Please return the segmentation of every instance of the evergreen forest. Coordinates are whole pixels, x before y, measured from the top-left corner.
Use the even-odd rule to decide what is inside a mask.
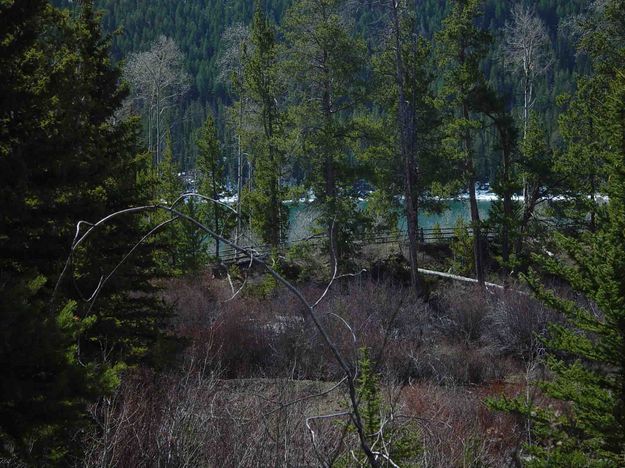
[[[625,0],[0,0],[0,467],[73,466],[576,467],[625,467]]]

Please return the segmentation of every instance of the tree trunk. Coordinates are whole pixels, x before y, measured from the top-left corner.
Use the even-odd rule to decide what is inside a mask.
[[[336,263],[337,265],[341,255],[339,249],[339,243],[337,237],[337,197],[336,176],[333,158],[331,154],[325,157],[324,167],[325,191],[328,219],[327,231],[330,244],[329,246],[330,252],[330,262],[332,269]]]
[[[398,87],[398,122],[400,137],[401,154],[404,168],[404,189],[405,203],[404,207],[406,219],[409,245],[409,256],[411,279],[411,287],[416,291],[420,291],[421,287],[418,268],[418,254],[419,250],[418,239],[418,198],[415,192],[417,188],[415,152],[415,129],[413,113],[406,98],[405,83],[406,79],[405,66],[401,52],[401,27],[398,9],[400,5],[394,0],[389,0],[389,4],[392,14],[394,33],[395,37],[396,83]]]
[[[152,113],[152,106],[150,105],[148,113],[148,151],[153,154],[152,155],[152,159],[153,167],[157,166],[155,155],[151,152],[153,151],[152,134],[153,130],[152,125],[153,118]]]
[[[269,166],[273,172],[271,175],[271,180],[269,184],[270,211],[269,216],[271,225],[269,235],[269,240],[271,247],[276,249],[280,246],[281,240],[280,218],[281,206],[282,201],[278,199],[278,187],[279,181],[276,164],[276,153],[273,140],[274,128],[274,112],[272,98],[266,95],[264,104],[265,108],[265,135],[268,141],[269,161]]]
[[[243,164],[242,158],[241,143],[241,139],[239,135],[238,152],[238,157],[237,180],[237,222],[235,236],[235,242],[238,246],[242,233],[242,201],[241,201],[243,185],[242,181],[243,177],[243,172],[242,168]]]
[[[503,195],[503,203],[504,219],[502,237],[502,254],[504,273],[504,286],[508,286],[508,278],[510,274],[510,244],[511,224],[513,213],[512,195],[510,187],[510,164],[508,152],[504,150],[503,176],[506,186]]]
[[[502,177],[503,191],[502,195],[503,201],[503,210],[504,218],[502,226],[502,255],[504,274],[504,287],[508,288],[508,279],[511,269],[510,261],[511,253],[511,229],[513,215],[512,186],[511,174],[512,154],[514,143],[514,136],[510,126],[510,121],[505,117],[495,117],[495,124],[498,131],[502,149]]]
[[[339,220],[337,220],[337,195],[336,169],[334,162],[334,157],[330,150],[327,150],[324,162],[324,176],[326,204],[328,217],[327,221],[328,225],[327,228],[330,245],[329,244],[330,256],[330,264],[332,268],[337,265],[341,256],[339,249],[340,244],[337,238],[337,232],[340,232]],[[329,60],[328,56],[328,52],[324,50],[323,55],[323,63],[325,76],[323,82],[322,111],[324,116],[326,128],[328,129],[332,128],[332,92],[329,73],[327,66]]]
[[[483,261],[481,223],[477,201],[475,187],[476,180],[473,174],[469,179],[469,191],[471,216],[473,231],[473,245],[475,265],[476,274],[476,278],[480,286],[484,286],[485,281],[485,277]]]
[[[217,204],[213,204],[213,210],[214,232],[219,233],[219,208]],[[213,199],[218,200],[219,195],[217,192],[217,182],[215,174],[216,169],[217,168],[213,167],[213,178],[212,182],[213,188]],[[219,239],[215,239],[215,256],[218,262],[219,261],[220,255],[220,243]]]
[[[243,175],[243,157],[241,137],[243,122],[243,94],[242,92],[240,98],[239,113],[238,145],[238,156],[237,163],[238,161],[237,176],[237,222],[235,236],[235,243],[239,246],[239,241],[242,234],[242,205]]]
[[[524,239],[529,231],[529,224],[534,214],[540,195],[540,188],[538,185],[532,188],[531,194],[529,194],[527,203],[524,208],[523,215],[519,229],[518,237],[515,248],[517,257],[521,255],[523,249]]]
[[[525,143],[528,133],[529,124],[529,120],[530,104],[532,91],[530,78],[526,71],[524,82],[524,98],[523,121],[523,139]],[[524,206],[527,208],[529,201],[529,187],[527,178],[524,174],[523,179],[523,194]]]
[[[474,165],[471,154],[471,139],[469,134],[465,130],[464,141],[464,152],[466,156],[465,166],[470,202],[471,219],[473,232],[473,247],[476,278],[480,286],[484,287],[485,279],[483,260],[482,243],[481,228],[481,224],[475,188],[476,182]],[[469,110],[467,104],[464,104],[462,109],[463,117],[467,122],[469,119]]]
[[[591,192],[590,196],[591,200],[590,223],[589,230],[593,233],[597,231],[597,225],[596,221],[597,211],[597,201],[596,197],[597,193],[597,188],[596,175],[593,170],[590,177],[590,188]],[[593,167],[594,168],[598,167],[595,164]]]
[[[156,100],[157,104],[156,113],[156,159],[157,165],[161,163],[160,156],[160,145],[161,141],[160,134],[161,136],[160,129],[160,88],[157,87],[157,96]]]
[[[418,267],[418,254],[419,250],[418,241],[418,207],[413,192],[412,179],[410,176],[411,169],[409,161],[406,159],[405,170],[405,210],[409,243],[409,255],[411,278],[411,287],[416,291],[420,291],[421,287],[419,278]]]

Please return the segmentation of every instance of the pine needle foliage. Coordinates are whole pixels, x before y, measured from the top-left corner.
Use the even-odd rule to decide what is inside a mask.
[[[196,142],[198,149],[198,158],[197,163],[199,192],[203,195],[208,196],[217,201],[221,198],[226,191],[224,162],[214,119],[210,114],[206,120],[204,125],[198,133]],[[233,214],[224,206],[214,202],[202,203],[201,214],[202,219],[217,233],[227,236],[235,221]],[[215,241],[214,259],[219,259],[220,253],[220,241]]]
[[[418,466],[418,460],[423,448],[419,430],[413,424],[402,421],[398,415],[394,414],[394,410],[384,398],[380,376],[376,370],[375,362],[371,357],[369,348],[361,348],[358,363],[359,374],[357,383],[360,405],[360,410],[365,433],[373,450],[382,455],[378,455],[379,467],[401,466],[411,467]],[[367,466],[363,459],[361,466]]]
[[[127,219],[103,229],[77,250],[64,281],[55,287],[69,253],[79,220],[95,221],[115,211],[147,200],[147,192],[136,176],[143,163],[137,143],[137,122],[117,120],[116,112],[126,95],[118,68],[110,63],[110,39],[101,35],[100,20],[91,1],[83,1],[75,14],[59,11],[44,1],[0,1],[0,213],[0,331],[0,364],[4,373],[0,386],[0,453],[13,464],[26,463],[30,465],[68,464],[71,456],[81,448],[70,442],[85,420],[87,402],[116,388],[122,368],[155,358],[152,349],[163,337],[162,327],[168,315],[149,280],[157,274],[152,255],[139,248],[134,262],[125,264],[101,291],[97,288],[104,275],[113,269],[142,234],[143,219]],[[94,290],[100,292],[96,302],[87,300]]]
[[[282,92],[282,87],[278,76],[276,31],[262,7],[261,2],[257,2],[250,33],[251,47],[244,51],[244,67],[243,90],[251,104],[250,115],[253,123],[245,138],[246,146],[250,148],[251,159],[253,168],[251,188],[244,199],[248,205],[245,210],[251,213],[252,227],[262,240],[274,247],[278,248],[285,237],[288,221],[288,213],[283,201],[286,193],[283,182],[285,156],[283,148],[283,117],[279,103]]]
[[[597,148],[610,175],[604,187],[609,199],[609,204],[597,207],[597,231],[584,233],[579,240],[558,235],[557,242],[563,253],[563,258],[543,258],[538,261],[545,271],[566,281],[585,301],[574,301],[561,298],[543,286],[534,272],[527,279],[537,295],[548,305],[562,314],[565,323],[552,325],[546,344],[550,353],[547,362],[552,377],[540,383],[545,396],[552,400],[550,405],[537,407],[525,404],[521,399],[493,402],[493,407],[525,415],[533,422],[532,445],[528,446],[526,461],[529,466],[623,466],[625,459],[625,69],[625,1],[612,0],[602,3],[598,16],[589,20],[581,48],[592,57],[594,68],[595,91],[590,97],[594,104],[596,132],[591,144]],[[571,111],[580,110],[576,105]]]

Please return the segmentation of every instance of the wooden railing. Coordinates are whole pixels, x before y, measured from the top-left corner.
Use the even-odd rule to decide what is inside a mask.
[[[442,228],[438,229],[419,229],[419,242],[422,244],[443,244],[450,243],[456,236],[456,228]],[[397,231],[390,233],[384,233],[365,236],[354,241],[360,245],[408,244],[408,240],[407,233]],[[283,252],[293,245],[307,244],[308,245],[317,245],[326,241],[328,235],[319,235],[300,240],[284,242],[277,250]],[[220,250],[220,261],[227,263],[231,263],[241,259],[250,258],[230,247],[225,247]],[[241,246],[256,257],[265,258],[271,254],[274,249],[269,245]],[[489,239],[493,239],[495,235],[494,231],[482,230],[482,235]],[[469,235],[472,235],[472,228],[468,227],[466,229]]]

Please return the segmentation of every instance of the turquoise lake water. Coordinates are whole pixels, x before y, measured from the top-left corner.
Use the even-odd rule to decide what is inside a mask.
[[[447,209],[440,214],[434,213],[420,213],[419,218],[419,226],[426,230],[434,228],[437,224],[442,228],[453,228],[459,217],[466,221],[470,220],[470,211],[469,200],[451,200],[447,202]],[[314,225],[318,216],[317,210],[311,205],[303,203],[290,205],[290,219],[289,240],[301,239],[311,234]],[[492,201],[488,200],[479,200],[478,203],[481,219],[485,220],[488,219],[488,214]],[[397,227],[405,232],[406,227],[405,218],[401,217]]]

